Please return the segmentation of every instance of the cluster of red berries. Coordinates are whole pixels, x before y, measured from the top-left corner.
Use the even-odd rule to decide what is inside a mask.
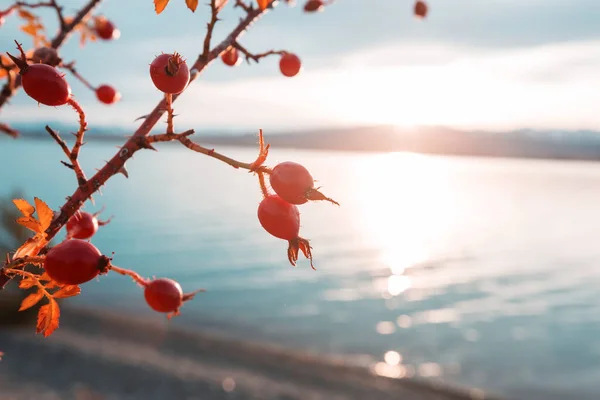
[[[20,59],[7,52],[7,54],[19,69],[19,72],[21,76],[23,89],[33,99],[42,104],[50,106],[59,106],[64,105],[70,100],[72,95],[70,86],[65,78],[65,75],[59,72],[54,66],[42,63],[37,63],[29,64],[21,46],[17,45],[21,55]],[[106,104],[112,104],[118,101],[122,95],[110,85],[102,85],[94,89],[97,98],[102,102]]]
[[[298,250],[302,251],[307,258],[311,259],[311,266],[313,270],[311,248],[307,240],[299,237],[300,221],[300,214],[297,206],[304,204],[310,200],[326,200],[335,204],[339,204],[321,193],[314,187],[314,180],[308,169],[297,163],[288,161],[277,164],[270,172],[269,181],[271,187],[277,194],[270,194],[266,193],[264,198],[259,205],[257,214],[260,224],[267,232],[276,237],[288,241],[288,258],[293,266],[298,258]]]
[[[90,281],[99,275],[107,272],[111,266],[109,258],[105,256],[89,241],[96,233],[101,222],[97,220],[97,215],[82,211],[78,212],[70,218],[66,224],[67,236],[66,240],[50,249],[44,259],[44,270],[52,280],[63,285],[79,285]],[[179,282],[166,278],[159,278],[142,282],[144,289],[144,296],[147,303],[153,310],[165,313],[177,313],[182,304],[186,300]]]

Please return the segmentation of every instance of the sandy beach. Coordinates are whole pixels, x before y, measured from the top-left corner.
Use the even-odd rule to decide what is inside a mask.
[[[399,399],[408,400],[491,399],[480,391],[442,386],[413,379],[392,379],[374,375],[364,368],[346,365],[342,362],[268,346],[239,342],[209,334],[192,332],[174,328],[167,323],[158,323],[128,315],[119,315],[96,311],[63,307],[61,326],[55,334],[46,339],[33,333],[33,326],[4,327],[0,332],[0,345],[5,354],[0,364],[0,400],[56,400],[161,399],[225,399],[330,400]]]

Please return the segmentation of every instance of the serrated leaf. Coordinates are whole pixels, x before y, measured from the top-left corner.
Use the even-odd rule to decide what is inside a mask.
[[[19,258],[26,256],[33,256],[37,255],[40,250],[47,244],[47,241],[38,235],[37,235],[32,238],[30,238],[17,250],[13,256],[13,260]]]
[[[157,15],[163,12],[169,2],[169,0],[154,0],[155,10],[155,11]]]
[[[37,280],[42,281],[51,281],[51,279],[47,273],[48,272],[45,272],[37,278],[39,279]]]
[[[66,285],[59,290],[54,293],[53,292],[53,297],[58,298],[66,298],[76,296],[80,294],[81,290],[79,286],[77,285]]]
[[[26,277],[19,282],[19,288],[24,289],[28,289],[36,285],[36,283],[34,279],[27,277]]]
[[[29,294],[28,296],[24,298],[20,306],[19,311],[23,311],[34,306],[35,305],[44,297],[44,293],[41,291],[37,291],[37,292]]]
[[[194,13],[198,5],[199,1],[200,0],[185,0],[186,2],[187,7]]]
[[[219,11],[223,9],[226,4],[227,4],[228,0],[216,0],[216,7],[217,11]]]
[[[50,280],[49,282],[45,284],[45,288],[47,289],[51,289],[62,286],[55,281]]]
[[[35,211],[35,208],[26,201],[27,200],[21,199],[13,199],[13,202],[17,208],[23,215],[23,216],[28,217],[32,215]]]
[[[15,221],[19,224],[31,230],[36,233],[39,233],[44,232],[43,231],[40,224],[35,218],[31,217],[20,217]]]
[[[41,232],[44,232],[50,225],[53,219],[53,212],[45,202],[38,198],[34,196],[35,205],[37,212],[38,219],[41,226]]]
[[[37,324],[36,329],[36,333],[43,333],[43,337],[48,337],[58,328],[60,315],[60,310],[58,304],[55,300],[51,298],[48,304],[40,307],[38,314]]]
[[[260,9],[264,11],[267,7],[269,3],[270,0],[257,0],[258,5]]]

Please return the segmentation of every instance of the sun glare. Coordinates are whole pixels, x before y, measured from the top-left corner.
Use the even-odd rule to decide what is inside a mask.
[[[440,237],[446,234],[447,227],[451,225],[452,219],[457,217],[454,213],[454,205],[455,197],[449,183],[450,175],[445,167],[445,161],[431,157],[409,153],[390,153],[358,158],[355,171],[361,183],[361,190],[357,192],[362,226],[366,243],[380,249],[380,263],[389,268],[390,276],[387,282],[388,291],[392,295],[397,295],[410,288],[411,282],[404,274],[407,269],[428,261],[435,250]]]

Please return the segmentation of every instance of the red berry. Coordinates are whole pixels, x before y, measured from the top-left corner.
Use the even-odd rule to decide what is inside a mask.
[[[65,79],[54,67],[44,64],[33,64],[21,69],[22,81],[22,85],[25,92],[36,101],[42,104],[50,106],[58,106],[66,104],[71,95],[71,90],[69,85]]]
[[[314,182],[313,178],[307,169],[300,164],[288,161],[279,164],[274,167],[270,175],[270,184],[274,191],[283,199],[287,202],[293,204],[303,204],[307,202],[309,198],[309,193],[314,187]]]
[[[284,76],[288,77],[292,77],[298,74],[301,69],[301,61],[297,55],[290,53],[284,53],[281,57],[279,64],[280,70]]]
[[[176,313],[183,303],[183,292],[179,283],[173,280],[166,278],[160,278],[148,282],[144,291],[144,296],[147,303],[152,309],[158,312],[172,313]]]
[[[322,0],[309,0],[305,3],[304,10],[306,12],[319,12],[324,10],[324,4]]]
[[[186,87],[190,78],[190,73],[187,64],[177,52],[172,54],[162,54],[156,57],[150,65],[150,75],[155,86],[164,93],[177,94],[182,92]]]
[[[231,48],[222,53],[221,58],[224,63],[229,66],[236,66],[240,64],[242,60],[239,56],[239,51],[235,48]]]
[[[97,35],[102,39],[107,40],[112,40],[120,38],[120,31],[116,28],[112,22],[107,19],[103,17],[96,17],[95,20],[95,25],[94,27]]]
[[[106,104],[111,104],[115,103],[119,101],[121,97],[120,93],[111,86],[107,85],[100,85],[96,90],[96,95],[99,101]]]
[[[55,281],[61,284],[78,285],[89,281],[96,277],[99,273],[104,271],[108,264],[108,259],[101,255],[100,251],[92,244],[86,241],[75,239],[65,241],[50,249],[46,255],[44,262],[44,268],[50,278]]]
[[[96,217],[92,214],[87,212],[77,211],[68,221],[66,225],[67,233],[70,238],[81,239],[89,239],[97,232],[98,228],[98,221]]]
[[[278,238],[290,241],[298,238],[300,223],[300,215],[297,207],[287,202],[277,195],[269,195],[262,200],[258,208],[258,218],[261,225],[268,233]]]
[[[427,14],[428,10],[428,6],[427,5],[424,1],[420,0],[417,0],[414,6],[414,15],[420,18],[425,18]]]

